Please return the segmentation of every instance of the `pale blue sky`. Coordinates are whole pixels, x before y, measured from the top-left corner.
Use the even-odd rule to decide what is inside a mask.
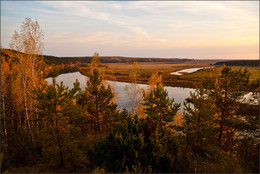
[[[56,56],[89,56],[97,52],[102,56],[119,56],[152,57],[207,58],[259,59],[259,1],[224,1],[220,2],[216,1],[165,1],[161,2],[155,1],[122,1],[124,2],[114,1],[105,2],[99,1],[81,1],[77,2],[67,1],[57,1],[53,2],[49,1],[1,1],[1,46],[8,49],[14,30],[19,31],[19,27],[27,16],[34,20],[37,19],[41,27],[45,31],[44,48],[43,53]]]

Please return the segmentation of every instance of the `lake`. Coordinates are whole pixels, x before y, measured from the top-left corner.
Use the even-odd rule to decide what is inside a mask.
[[[116,93],[117,93],[116,102],[118,105],[118,107],[121,111],[124,107],[125,108],[129,111],[132,107],[130,101],[130,100],[125,89],[126,86],[130,84],[131,83],[123,82],[111,81],[107,80],[108,84],[110,84],[113,88]],[[176,103],[181,103],[181,107],[180,111],[182,112],[183,110],[183,102],[184,102],[186,98],[190,96],[190,92],[194,92],[194,89],[190,88],[186,88],[174,87],[166,86],[164,87],[168,92],[168,94],[170,98],[174,98]],[[80,84],[81,84],[81,88],[83,89],[85,88],[88,77],[81,74],[82,73],[76,72],[72,72],[74,73],[68,73],[59,75],[56,79],[59,84],[62,80],[64,84],[70,88],[74,87],[73,86],[73,84],[77,78]],[[141,88],[145,89],[149,86],[145,84],[138,84],[138,87]],[[48,83],[52,83],[52,79],[50,78],[45,79]]]

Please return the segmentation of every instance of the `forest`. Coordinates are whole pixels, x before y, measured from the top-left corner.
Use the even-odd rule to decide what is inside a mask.
[[[215,64],[218,65],[222,65],[224,64],[230,66],[250,66],[255,67],[253,66],[258,67],[259,67],[259,60],[231,60],[233,61],[229,60],[231,61],[220,61]]]
[[[86,88],[82,89],[77,79],[71,89],[62,83],[57,83],[56,79],[62,68],[54,64],[49,65],[41,54],[43,44],[42,40],[43,32],[37,22],[27,18],[22,24],[20,33],[15,31],[10,46],[11,50],[1,48],[1,172],[6,173],[115,173],[259,173],[259,105],[251,105],[239,101],[249,89],[253,91],[259,90],[259,84],[250,82],[250,71],[245,68],[234,69],[228,66],[223,65],[217,76],[211,76],[197,84],[195,92],[190,94],[189,100],[185,101],[185,107],[180,119],[176,117],[179,113],[180,103],[176,103],[173,98],[169,98],[162,76],[158,73],[152,74],[148,82],[149,88],[141,91],[136,85],[139,77],[138,62],[133,62],[131,72],[129,76],[132,85],[126,90],[133,106],[131,111],[119,110],[116,103],[116,94],[113,90],[113,86],[108,85],[100,68],[101,63],[98,54],[94,54],[88,65]],[[47,76],[53,79],[50,85],[44,80]]]

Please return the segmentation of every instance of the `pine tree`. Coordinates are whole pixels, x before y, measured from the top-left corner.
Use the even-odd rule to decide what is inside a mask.
[[[191,146],[195,156],[195,173],[200,172],[199,168],[201,168],[200,165],[202,164],[200,160],[200,156],[207,156],[204,154],[208,154],[212,155],[212,150],[215,145],[214,140],[216,132],[214,118],[215,112],[216,112],[214,107],[213,100],[209,98],[208,99],[207,90],[200,86],[195,91],[195,92],[190,94],[190,100],[192,103],[192,105],[185,102],[184,107],[185,105],[183,117],[184,118],[183,129],[183,133],[186,135],[187,143]]]
[[[174,116],[176,115],[178,110],[179,110],[180,104],[174,104],[174,98],[170,99],[169,100],[168,93],[163,87],[163,86],[158,83],[156,83],[158,84],[147,93],[144,93],[143,96],[144,104],[143,102],[144,107],[144,111],[147,115],[149,117],[158,124],[162,126],[162,125],[166,125],[169,122],[173,121]]]
[[[110,85],[105,85],[105,81],[103,80],[103,76],[101,72],[98,68],[99,64],[98,54],[95,54],[93,57],[90,68],[89,73],[89,77],[85,91],[82,92],[80,97],[79,98],[78,103],[80,103],[81,107],[85,108],[87,112],[85,115],[90,116],[96,131],[100,132],[111,127],[114,121],[114,118],[118,116],[117,105],[116,103],[115,105],[115,95],[112,90]]]
[[[219,147],[225,145],[227,149],[231,149],[234,145],[235,133],[237,130],[237,123],[240,119],[236,113],[237,113],[240,107],[239,101],[245,93],[246,89],[249,79],[249,74],[247,69],[232,70],[230,67],[223,66],[221,73],[216,79],[215,84],[210,88],[212,89],[209,94],[209,97],[213,99],[214,103],[217,107],[217,118],[216,118],[218,129],[218,135],[217,139]]]
[[[105,126],[111,124],[115,115],[117,115],[117,105],[113,102],[114,96],[114,94],[110,86],[105,87],[102,76],[101,76],[99,71],[96,67],[93,71],[93,72],[94,73],[89,76],[89,82],[88,80],[86,90],[87,106],[87,110],[90,115],[95,119],[95,126],[97,131],[100,132],[103,128],[104,130]]]
[[[54,70],[50,73],[53,78],[53,83],[49,85],[47,84],[43,84],[39,87],[35,89],[36,100],[38,101],[37,107],[40,118],[41,125],[40,130],[41,134],[40,134],[44,141],[43,145],[44,147],[44,151],[55,154],[56,153],[52,151],[53,147],[57,147],[60,163],[60,167],[64,165],[64,148],[66,140],[65,135],[68,135],[71,120],[73,120],[72,116],[80,114],[75,106],[73,101],[77,92],[79,89],[79,82],[74,83],[74,87],[70,90],[65,86],[64,86],[62,81],[60,84],[56,84],[56,80],[55,78],[58,74],[58,70]],[[52,144],[56,142],[56,145]]]
[[[119,121],[121,122],[125,122],[129,116],[129,114],[127,110],[127,109],[124,108],[123,110],[119,115]]]

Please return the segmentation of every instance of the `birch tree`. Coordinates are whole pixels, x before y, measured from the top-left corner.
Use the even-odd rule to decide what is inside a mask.
[[[132,68],[131,72],[129,76],[131,80],[131,83],[125,87],[125,91],[126,90],[131,103],[132,109],[133,110],[131,110],[133,114],[137,112],[137,110],[138,106],[141,101],[141,97],[140,92],[141,92],[138,86],[137,81],[140,75],[139,74],[139,69],[138,62],[133,62],[132,67]]]
[[[21,75],[19,66],[15,57],[12,56],[12,51],[4,49],[1,49],[1,89],[0,87],[1,95],[1,139],[2,151],[6,157],[10,154],[15,154],[14,150],[16,145],[22,146],[21,144],[17,144],[18,142],[16,136],[19,136],[21,131],[17,131],[24,126],[24,121],[23,123],[24,118],[23,113],[20,106],[23,104],[23,100],[20,95],[21,93],[22,87],[20,84],[20,79]]]
[[[27,126],[30,133],[32,136],[32,124],[31,120],[36,119],[36,125],[38,128],[38,116],[36,115],[37,118],[34,118],[35,114],[31,111],[37,111],[36,107],[36,100],[32,98],[35,96],[32,92],[35,87],[43,80],[43,70],[44,66],[43,59],[41,55],[43,47],[43,38],[44,34],[39,25],[37,20],[35,21],[31,20],[30,18],[26,18],[22,24],[20,28],[20,32],[15,31],[10,44],[10,48],[18,52],[14,52],[14,56],[17,57],[20,65],[20,70],[22,75],[21,77],[21,81],[23,89],[23,94],[24,106],[26,118]]]

